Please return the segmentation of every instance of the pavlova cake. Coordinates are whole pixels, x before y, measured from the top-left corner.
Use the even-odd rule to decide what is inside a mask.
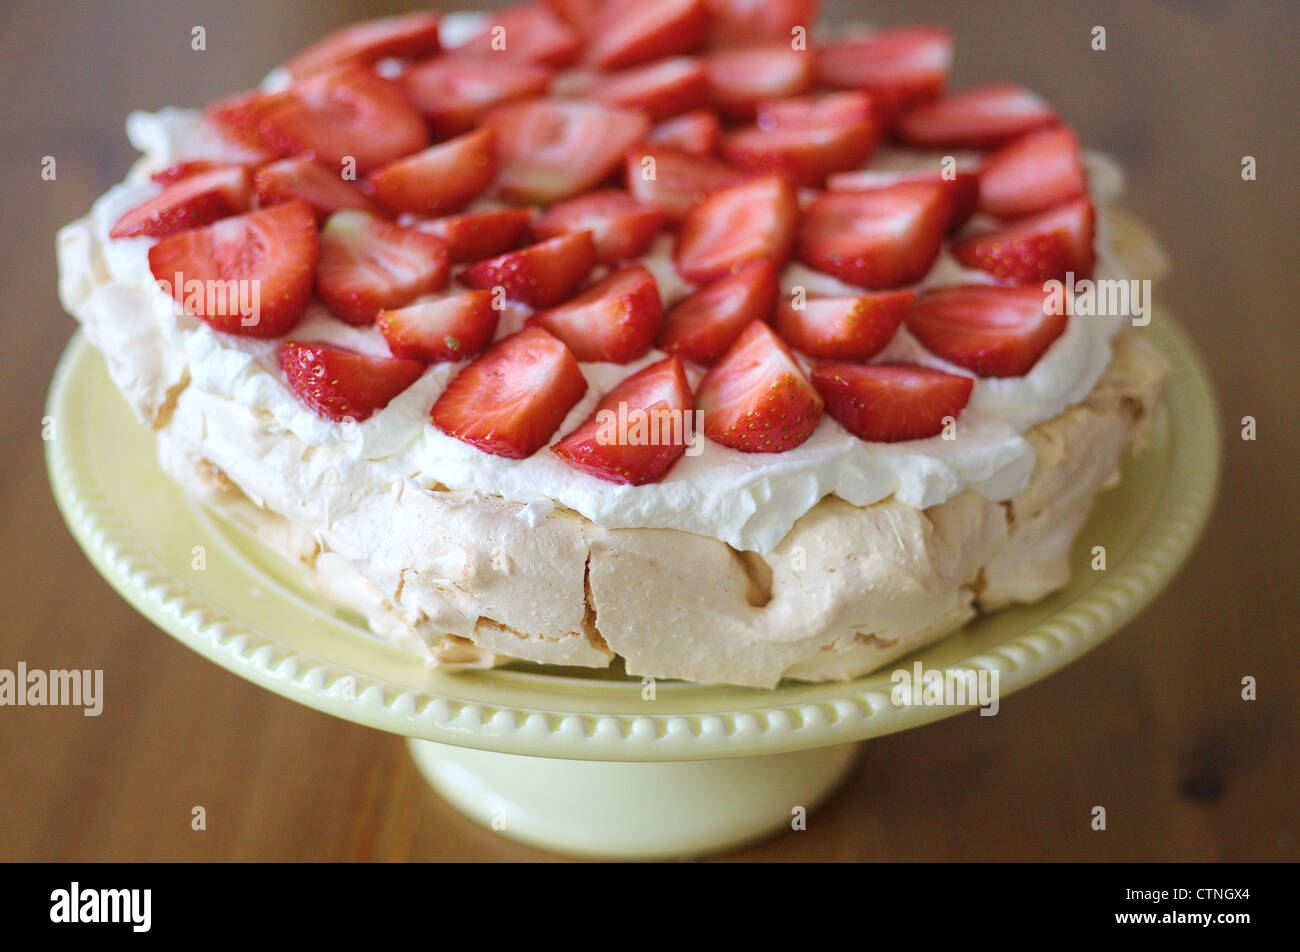
[[[1106,159],[1086,153],[1054,107],[1016,84],[947,89],[953,39],[938,27],[817,29],[815,0],[553,0],[482,14],[419,13],[347,26],[289,59],[258,88],[206,106],[130,115],[126,131],[144,157],[58,240],[61,296],[141,420],[155,430],[162,467],[185,488],[305,566],[324,597],[363,613],[375,632],[438,665],[484,667],[511,661],[592,668],[621,664],[628,674],[756,686],[855,677],[956,630],[979,612],[1039,599],[1068,581],[1068,552],[1098,493],[1118,479],[1118,462],[1158,403],[1166,364],[1126,316],[1071,308],[1079,282],[1158,277],[1160,250],[1114,207],[1121,177]]]

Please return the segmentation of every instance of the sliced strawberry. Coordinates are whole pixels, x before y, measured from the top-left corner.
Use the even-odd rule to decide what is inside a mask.
[[[588,37],[598,27],[600,19],[607,5],[607,0],[546,0],[546,4],[555,15],[584,37]]]
[[[658,343],[660,348],[705,365],[713,365],[723,356],[743,330],[755,321],[768,321],[773,315],[779,293],[778,275],[775,266],[768,260],[758,260],[749,263],[699,289],[678,303],[667,313]]]
[[[824,399],[827,412],[851,433],[868,442],[897,442],[922,439],[938,435],[943,431],[946,418],[956,418],[968,404],[974,383],[972,378],[914,364],[880,364],[829,363],[816,366],[812,372],[813,383]]]
[[[994,232],[971,236],[954,245],[953,254],[964,264],[984,270],[998,277],[1023,283],[1037,283],[1043,280],[1063,277],[1068,270],[1080,277],[1090,276],[1094,265],[1095,211],[1090,199],[1083,197],[1036,215],[1020,219]]]
[[[447,243],[451,262],[467,262],[478,261],[516,248],[526,240],[533,212],[524,208],[508,208],[492,211],[451,216],[431,221],[418,223],[414,227],[440,237]]]
[[[458,275],[458,281],[467,287],[489,289],[502,286],[507,297],[535,308],[552,307],[569,298],[582,283],[595,264],[595,246],[591,233],[585,231],[558,236],[500,256],[473,264]]]
[[[210,225],[168,236],[148,249],[151,274],[186,310],[224,332],[255,337],[276,337],[286,332],[300,320],[310,298],[319,252],[315,216],[305,202],[295,201],[221,220]]]
[[[876,141],[876,127],[870,119],[827,124],[819,127],[786,126],[767,130],[756,125],[727,134],[722,145],[722,154],[732,164],[750,171],[780,171],[804,187],[821,187],[829,174],[855,168],[865,162],[874,149]]]
[[[416,360],[367,356],[334,346],[286,341],[279,351],[279,361],[290,387],[300,399],[322,417],[335,422],[362,422],[387,405],[416,381],[424,373],[425,365]]]
[[[536,100],[502,107],[490,113],[484,122],[496,132],[500,173],[498,183],[501,193],[515,201],[549,203],[581,193],[600,183],[616,169],[626,150],[649,131],[649,122],[642,113],[593,102],[550,100]]]
[[[137,236],[160,237],[191,228],[199,227],[248,209],[251,203],[251,185],[248,169],[242,165],[228,165],[191,176],[166,187],[157,195],[124,213],[110,229],[110,238],[119,238]]]
[[[866,361],[883,350],[896,333],[916,296],[913,291],[894,291],[857,296],[807,299],[797,309],[791,300],[783,300],[777,308],[773,327],[786,343],[811,357],[847,361]]]
[[[879,117],[887,121],[903,109],[940,95],[945,86],[953,58],[953,43],[951,35],[943,29],[925,26],[913,26],[881,30],[827,44],[818,48],[816,67],[818,79],[824,84],[837,87],[863,90],[870,94]]]
[[[745,119],[754,116],[756,105],[761,101],[800,95],[809,91],[814,83],[813,54],[805,50],[792,49],[790,43],[715,51],[703,58],[709,79],[712,101],[723,114],[736,119]]]
[[[397,84],[361,67],[346,66],[310,74],[266,107],[258,126],[262,139],[284,154],[314,153],[319,162],[337,170],[348,160],[354,160],[357,173],[363,175],[398,158],[424,149],[430,138],[424,121]]]
[[[653,128],[647,138],[648,142],[670,146],[695,155],[708,156],[717,150],[721,137],[721,124],[716,114],[709,110],[696,110],[663,122]]]
[[[469,131],[495,106],[544,94],[551,80],[552,71],[548,68],[515,62],[505,58],[439,57],[414,66],[399,78],[411,100],[428,120],[437,139],[449,138]]]
[[[492,306],[491,293],[484,290],[474,290],[435,300],[423,302],[392,310],[382,310],[376,318],[376,324],[384,336],[393,355],[428,362],[456,361],[469,358],[480,351],[490,342],[498,324],[499,314]]]
[[[756,104],[756,122],[759,127],[766,130],[782,128],[815,128],[846,123],[867,122],[874,124],[875,112],[871,97],[864,92],[853,91],[821,94],[763,101]]]
[[[441,239],[412,228],[402,227],[362,211],[344,210],[331,216],[321,234],[321,252],[317,278],[317,292],[328,308],[339,318],[350,323],[362,325],[372,323],[380,310],[400,307],[420,296],[440,290],[447,285],[449,266],[447,249]]]
[[[526,458],[545,445],[588,388],[577,361],[563,343],[535,325],[501,340],[462,370],[433,405],[430,414],[433,425],[444,433],[494,455],[510,458]]]
[[[631,66],[694,51],[702,46],[708,26],[708,16],[703,0],[612,0],[600,15],[599,27],[593,34],[585,60],[598,68],[607,70]]]
[[[986,159],[979,173],[979,210],[1001,218],[1014,218],[1043,211],[1083,195],[1086,189],[1085,175],[1078,140],[1073,131],[1063,126],[1029,134],[1004,146]]]
[[[643,143],[626,151],[626,177],[628,190],[636,200],[662,209],[670,223],[680,223],[692,207],[710,193],[739,182],[743,175],[717,159],[691,154],[670,146]]]
[[[642,265],[633,265],[612,273],[560,306],[538,312],[526,322],[541,326],[566,344],[579,361],[626,363],[641,357],[649,350],[662,323],[663,311],[656,281],[651,273]]]
[[[344,180],[337,174],[316,163],[310,155],[283,159],[264,166],[256,172],[254,179],[259,205],[266,207],[297,198],[307,201],[315,211],[319,222],[323,223],[333,212],[344,209],[356,209],[378,213],[378,207],[358,188]]]
[[[644,253],[664,225],[665,217],[661,209],[640,203],[618,188],[585,194],[556,204],[539,216],[533,225],[533,232],[541,239],[572,232],[591,231],[595,243],[597,260],[607,265],[638,257]]]
[[[820,0],[706,0],[711,22],[709,40],[712,47],[748,46],[791,42],[797,27],[802,27],[806,34],[810,34],[817,19]]]
[[[1047,298],[1041,288],[968,285],[934,290],[921,295],[907,317],[907,328],[928,350],[951,363],[965,368],[983,377],[1003,377],[1022,376],[1030,371],[1048,348],[1067,328],[1067,315],[1048,313]]]
[[[887,188],[861,192],[829,192],[817,198],[806,210],[799,237],[799,257],[808,265],[851,284],[874,290],[913,284],[926,275],[937,256],[953,210],[947,189],[932,182],[904,182]]]
[[[985,149],[999,146],[1027,133],[1055,124],[1058,118],[1049,105],[1035,94],[1019,86],[1007,84],[992,84],[968,89],[909,109],[898,118],[897,133],[908,144],[930,148]]]
[[[165,186],[170,185],[199,174],[209,172],[233,165],[248,165],[244,163],[237,163],[218,161],[206,159],[195,159],[179,162],[150,175],[151,181]]]
[[[765,323],[756,320],[744,330],[721,360],[710,370],[701,383],[697,395],[697,406],[703,412],[705,434],[716,442],[746,452],[778,453],[796,447],[805,441],[816,428],[823,410],[823,402],[786,346]]]
[[[372,194],[384,205],[398,212],[434,216],[457,210],[479,195],[492,183],[496,172],[496,152],[493,131],[485,128],[472,131],[386,165],[368,176],[366,182]]]
[[[694,57],[676,57],[602,76],[589,93],[589,97],[619,107],[642,110],[654,121],[660,121],[704,106],[710,97],[707,75],[702,64]]]
[[[781,268],[790,257],[799,210],[795,189],[782,175],[765,175],[716,191],[689,210],[678,237],[675,258],[677,270],[688,282],[701,283],[715,279],[750,261],[766,258]]]
[[[626,379],[603,397],[592,415],[576,429],[551,447],[552,452],[573,468],[612,482],[639,485],[660,480],[685,452],[688,421],[694,402],[680,358],[671,356],[646,367]]]
[[[286,65],[291,74],[297,77],[326,68],[349,63],[371,65],[381,59],[390,58],[410,59],[431,56],[439,52],[439,12],[418,12],[406,15],[387,17],[353,24],[334,31],[294,56]]]
[[[490,21],[482,32],[450,52],[457,57],[476,57],[557,68],[571,65],[582,52],[582,39],[577,32],[557,17],[540,2],[512,6],[492,12]]]
[[[205,120],[225,139],[245,149],[283,154],[264,137],[262,119],[276,107],[285,103],[290,98],[287,92],[268,94],[259,91],[250,91],[224,97],[208,105],[204,111]]]
[[[972,172],[955,172],[950,179],[941,172],[894,172],[861,170],[837,173],[828,177],[827,186],[831,191],[866,191],[882,189],[903,182],[937,183],[947,189],[952,203],[952,213],[947,230],[951,232],[965,224],[976,210],[980,186],[979,176]]]

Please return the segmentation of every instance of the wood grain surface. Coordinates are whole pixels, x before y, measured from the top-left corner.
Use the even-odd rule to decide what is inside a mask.
[[[1267,860],[1300,858],[1297,577],[1300,513],[1296,500],[1300,263],[1297,259],[1298,8],[1294,2],[894,2],[826,2],[829,18],[945,22],[959,38],[954,86],[1000,78],[1024,82],[1054,101],[1089,146],[1113,152],[1130,172],[1128,204],[1163,238],[1175,267],[1160,296],[1188,329],[1212,369],[1226,426],[1224,487],[1208,532],[1177,580],[1125,631],[1065,671],[1005,700],[996,719],[966,715],[866,744],[849,783],[799,831],[721,858],[740,860]],[[43,402],[56,360],[75,326],[55,297],[54,233],[121,177],[133,156],[121,128],[129,109],[196,104],[255,83],[270,65],[335,24],[416,6],[402,3],[12,0],[0,8],[0,173],[3,177],[4,412],[0,414],[4,475],[0,491],[0,667],[104,668],[107,699],[98,719],[67,708],[0,708],[0,860],[552,860],[472,824],[435,796],[416,773],[401,739],[337,720],[281,699],[211,665],[143,620],[95,573],[61,522],[48,488],[40,435]],[[1091,830],[1088,811],[1097,803],[1109,811],[1106,832]],[[1258,680],[1258,700],[1240,700],[1240,681],[1249,674]],[[1242,156],[1257,157],[1258,181],[1241,181]],[[1246,414],[1257,418],[1258,440],[1239,439]],[[1106,52],[1088,46],[1095,24],[1107,29]],[[207,30],[207,51],[190,50],[190,29]],[[206,808],[207,830],[190,830],[192,806]],[[41,180],[42,157],[56,157],[57,179]]]

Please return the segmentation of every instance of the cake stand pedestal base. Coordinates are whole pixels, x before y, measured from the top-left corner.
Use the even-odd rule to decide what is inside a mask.
[[[409,737],[408,744],[417,767],[439,794],[475,821],[506,836],[541,849],[591,857],[627,859],[686,857],[723,850],[791,827],[799,806],[810,812],[838,786],[854,761],[857,745],[846,744],[778,754],[708,760],[653,763],[565,760],[469,749]]]

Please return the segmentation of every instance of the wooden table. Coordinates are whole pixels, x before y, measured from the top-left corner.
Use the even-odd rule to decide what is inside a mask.
[[[1005,700],[996,719],[967,715],[869,743],[848,785],[800,831],[733,854],[743,860],[1068,859],[1126,860],[1293,859],[1300,858],[1297,756],[1297,440],[1297,162],[1297,9],[1292,3],[1025,2],[933,3],[874,4],[883,19],[946,22],[960,40],[954,85],[1005,77],[1039,89],[1075,124],[1087,145],[1116,153],[1131,173],[1129,204],[1161,234],[1176,264],[1172,280],[1158,292],[1190,331],[1213,370],[1226,423],[1224,490],[1209,530],[1177,581],[1121,635],[1061,673]],[[481,830],[438,799],[416,774],[402,741],[287,702],[222,671],[147,624],[93,571],[62,524],[48,490],[40,434],[43,401],[56,359],[75,326],[56,301],[53,235],[123,174],[132,156],[120,125],[129,108],[198,103],[255,83],[268,66],[337,22],[405,8],[402,3],[334,3],[311,12],[291,1],[43,2],[12,3],[0,17],[4,199],[4,414],[0,418],[5,474],[0,494],[0,593],[6,616],[0,667],[104,668],[108,703],[98,719],[64,708],[0,708],[0,860],[552,859]],[[1246,153],[1258,158],[1258,181],[1242,182],[1239,164]],[[1106,805],[1109,829],[1090,830],[1090,809]],[[1093,25],[1107,27],[1107,51],[1089,48]],[[1240,419],[1258,420],[1258,440],[1238,439]],[[207,30],[207,51],[190,51],[191,27]],[[1258,680],[1258,701],[1240,699],[1240,680]],[[207,830],[190,829],[194,805],[206,808]],[[845,18],[858,4],[829,1],[830,15]],[[45,155],[56,158],[56,180],[40,177]]]

